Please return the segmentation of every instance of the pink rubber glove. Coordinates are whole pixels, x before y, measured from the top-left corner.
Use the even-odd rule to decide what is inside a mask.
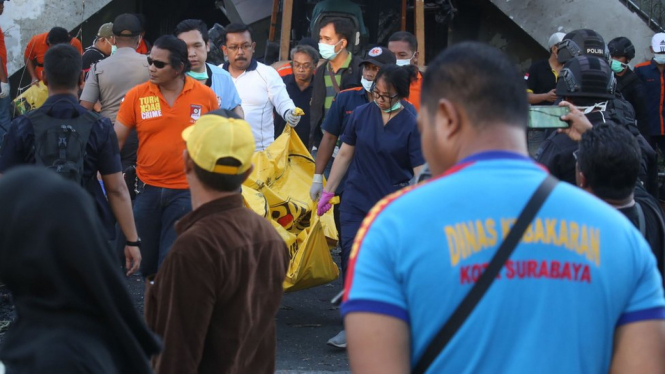
[[[321,194],[320,198],[318,202],[317,211],[318,216],[322,216],[323,215],[330,210],[332,206],[329,202],[334,197],[334,193],[328,192],[324,190]]]

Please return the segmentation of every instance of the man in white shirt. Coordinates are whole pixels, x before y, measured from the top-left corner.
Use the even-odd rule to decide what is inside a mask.
[[[276,70],[257,61],[252,57],[255,49],[255,44],[252,39],[250,28],[245,24],[234,23],[226,27],[225,44],[221,47],[228,60],[222,67],[230,73],[242,102],[242,107],[245,114],[245,119],[251,126],[255,141],[257,151],[263,150],[274,141],[274,132],[273,109],[291,126],[296,127],[301,117],[295,114],[295,105],[289,96],[285,85]]]

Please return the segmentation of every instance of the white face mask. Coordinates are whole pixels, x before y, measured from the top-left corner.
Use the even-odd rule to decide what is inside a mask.
[[[364,88],[367,92],[371,92],[372,87],[374,82],[372,81],[366,80],[363,76],[361,79],[361,83]]]
[[[606,101],[607,102],[602,102],[594,104],[595,105],[584,107],[585,106],[576,107],[585,114],[588,114],[595,111],[606,111],[608,102]]]
[[[654,60],[657,64],[661,65],[665,65],[665,54],[654,54]]]
[[[406,59],[397,59],[396,61],[396,65],[399,66],[406,66],[411,64],[411,60],[415,57],[415,51],[411,57],[412,58]]]

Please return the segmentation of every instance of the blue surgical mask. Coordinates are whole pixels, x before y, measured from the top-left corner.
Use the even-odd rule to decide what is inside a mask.
[[[206,71],[199,73],[200,72],[188,71],[186,74],[195,79],[200,81],[207,80],[208,78],[207,69]]]
[[[341,43],[341,39],[339,42],[333,45],[331,45],[323,43],[319,43],[319,51],[322,58],[327,60],[331,60],[335,58],[339,53],[340,52],[335,52],[335,49],[338,44]]]
[[[401,103],[402,102],[398,101],[388,109],[381,109],[381,108],[377,101],[375,99],[375,104],[385,113],[390,113],[400,109],[401,107]]]
[[[611,62],[611,68],[615,73],[619,73],[623,72],[626,68],[626,65],[622,63],[619,61],[612,59]]]
[[[367,92],[371,92],[374,82],[372,81],[366,80],[363,76],[361,79],[361,83],[363,87]]]
[[[112,56],[115,52],[116,54],[117,49],[117,46],[116,45],[112,45],[111,48],[111,54]]]

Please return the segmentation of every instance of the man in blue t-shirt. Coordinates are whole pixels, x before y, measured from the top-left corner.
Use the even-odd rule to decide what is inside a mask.
[[[419,122],[423,152],[436,179],[411,189],[400,191],[378,203],[369,214],[357,235],[350,259],[342,313],[345,319],[351,368],[354,373],[408,373],[482,273],[527,202],[548,172],[528,158],[525,136],[528,110],[525,88],[515,67],[500,51],[479,43],[461,43],[446,50],[433,61],[425,74]],[[647,373],[665,373],[665,298],[653,254],[640,234],[624,216],[607,204],[572,185],[559,183],[540,209],[518,245],[483,298],[426,372],[431,373],[601,373],[605,372]]]
[[[207,57],[210,47],[208,29],[206,25],[202,20],[192,19],[187,19],[179,23],[174,31],[174,35],[185,42],[188,48],[188,57],[191,64],[191,69],[187,74],[201,83],[211,88],[217,96],[218,104],[220,108],[230,110],[234,112],[243,119],[244,114],[241,104],[241,100],[232,79],[231,75],[225,70],[220,67],[206,63]]]

